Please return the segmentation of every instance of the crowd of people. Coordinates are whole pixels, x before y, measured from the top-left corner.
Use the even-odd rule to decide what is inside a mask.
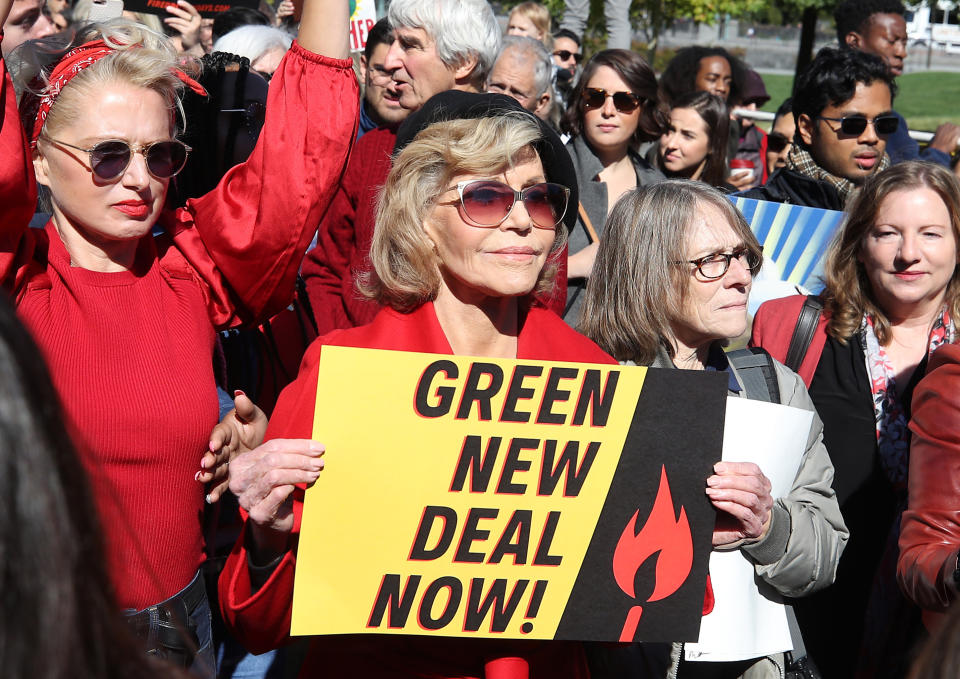
[[[583,58],[584,1],[570,2],[559,30],[545,5],[523,1],[499,21],[487,0],[394,0],[369,32],[356,71],[348,47],[350,2],[319,0],[234,8],[207,19],[187,0],[166,6],[163,20],[102,3],[0,0],[3,70],[0,133],[0,367],[8,384],[0,401],[0,478],[8,511],[0,526],[5,621],[0,637],[0,665],[10,677],[364,677],[614,678],[938,677],[957,672],[960,618],[954,605],[960,586],[960,357],[955,326],[960,309],[960,193],[955,164],[960,126],[944,123],[921,151],[893,106],[906,52],[905,7],[897,0],[844,0],[835,11],[838,45],[821,49],[765,131],[747,114],[770,101],[761,76],[723,47],[683,47],[660,75],[624,39],[620,3],[608,3],[609,47]],[[764,469],[751,462],[719,461],[702,486],[717,516],[711,548],[739,552],[754,568],[757,587],[783,598],[794,648],[725,662],[693,660],[681,644],[612,644],[365,634],[314,637],[296,654],[288,646],[304,491],[324,473],[324,440],[313,440],[320,357],[326,346],[722,372],[729,396],[783,404],[814,413],[788,493],[776,497]],[[751,288],[767,267],[764,251],[731,195],[846,212],[825,259],[822,293],[779,296],[748,315]]]

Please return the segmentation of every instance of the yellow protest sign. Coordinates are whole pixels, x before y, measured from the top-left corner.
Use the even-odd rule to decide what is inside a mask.
[[[697,376],[695,389],[689,389],[690,376],[678,371],[651,371],[636,367],[446,356],[325,346],[319,369],[314,438],[326,444],[326,469],[306,495],[295,580],[292,634],[371,633],[542,639],[567,638],[636,638],[671,621],[682,631],[698,627],[712,515],[702,489],[711,461],[719,458],[725,388],[721,381]],[[668,419],[656,410],[680,397],[680,407],[699,408],[707,413],[699,424],[686,423],[683,411]],[[696,456],[675,460],[679,434],[703,441]],[[654,602],[669,599],[673,605],[658,610]],[[700,486],[690,492],[690,477]]]

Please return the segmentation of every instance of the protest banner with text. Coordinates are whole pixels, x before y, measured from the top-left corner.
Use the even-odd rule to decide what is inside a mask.
[[[326,444],[325,470],[306,494],[296,568],[292,631],[294,635],[377,633],[498,638],[673,641],[697,639],[715,514],[704,492],[705,482],[721,453],[727,378],[725,374],[604,365],[462,357],[325,346],[319,368],[314,438]]]

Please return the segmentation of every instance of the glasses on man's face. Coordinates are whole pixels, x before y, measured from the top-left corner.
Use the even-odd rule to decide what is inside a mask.
[[[605,102],[608,97],[612,98],[615,108],[622,113],[630,113],[636,110],[640,105],[640,98],[631,92],[627,91],[610,92],[602,88],[584,88],[582,95],[582,99],[586,108],[600,108],[604,106]]]
[[[580,53],[576,53],[566,50],[559,50],[552,52],[553,56],[558,57],[562,61],[567,61],[573,58],[577,64],[582,63],[583,55]]]
[[[774,153],[780,153],[789,146],[792,146],[793,142],[791,139],[782,134],[774,132],[770,132],[767,137],[767,150]]]
[[[558,184],[546,182],[535,184],[518,191],[501,181],[480,179],[461,182],[447,190],[457,189],[464,216],[475,226],[487,228],[497,227],[506,220],[518,200],[522,202],[534,226],[538,228],[552,230],[561,222],[566,212],[570,190]]]
[[[872,124],[877,135],[884,136],[895,133],[899,126],[899,118],[892,114],[883,114],[872,119],[860,114],[838,118],[823,116],[817,116],[818,119],[840,123],[840,133],[851,136],[859,136],[864,132],[868,124]]]
[[[109,140],[100,142],[88,149],[45,136],[43,138],[52,143],[88,153],[90,168],[96,177],[104,181],[111,181],[121,176],[127,169],[135,152],[144,156],[148,172],[157,179],[167,179],[173,177],[183,169],[191,148],[179,140],[163,140],[144,145],[132,145],[122,140]]]
[[[704,279],[714,280],[723,277],[727,272],[733,259],[737,260],[754,276],[759,272],[762,262],[761,257],[744,246],[729,253],[713,253],[694,260],[688,260],[687,263],[693,264]]]

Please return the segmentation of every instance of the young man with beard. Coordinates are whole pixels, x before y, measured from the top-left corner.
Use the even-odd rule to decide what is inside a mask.
[[[886,64],[878,57],[859,51],[824,48],[798,80],[792,106],[797,125],[796,143],[788,154],[786,166],[778,170],[764,186],[745,192],[745,197],[842,211],[849,196],[871,175],[889,166],[890,160],[886,153],[887,140],[900,125],[900,120],[891,109],[896,88]]]

